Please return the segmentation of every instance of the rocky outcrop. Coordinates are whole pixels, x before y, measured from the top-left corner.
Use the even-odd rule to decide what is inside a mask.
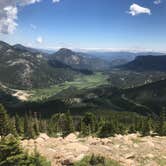
[[[70,165],[77,161],[79,161],[87,155],[94,154],[103,156],[107,158],[110,158],[117,161],[122,165],[127,166],[137,166],[141,165],[148,166],[160,166],[161,164],[166,165],[166,137],[142,137],[138,134],[124,135],[117,135],[113,137],[102,139],[90,136],[91,137],[81,138],[78,137],[79,133],[73,133],[64,138],[60,137],[56,138],[50,138],[45,134],[41,134],[37,139],[23,140],[22,143],[23,148],[24,148],[30,152],[34,152],[35,146],[39,152],[50,160],[53,166],[57,166]]]

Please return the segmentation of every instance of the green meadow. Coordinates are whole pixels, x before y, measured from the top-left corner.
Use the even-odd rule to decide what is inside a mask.
[[[34,101],[43,100],[55,95],[61,92],[62,91],[67,89],[71,87],[74,87],[79,90],[82,89],[88,89],[96,87],[102,85],[108,84],[107,77],[108,79],[108,76],[103,74],[104,73],[98,72],[92,75],[84,76],[78,76],[72,81],[67,81],[63,83],[51,86],[52,87],[40,89],[35,89],[28,92],[28,93],[32,94],[31,95],[29,99],[29,100]]]

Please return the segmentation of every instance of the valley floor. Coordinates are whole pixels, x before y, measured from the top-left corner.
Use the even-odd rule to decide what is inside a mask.
[[[125,135],[126,136],[117,135],[113,137],[102,139],[93,137],[79,138],[78,139],[77,134],[71,134],[64,138],[58,137],[60,138],[50,138],[45,134],[41,134],[37,139],[25,140],[22,141],[22,146],[27,150],[32,151],[36,147],[39,152],[44,156],[50,160],[53,166],[68,165],[72,163],[80,160],[87,155],[93,154],[98,155],[104,156],[104,157],[112,159],[116,161],[123,166],[166,166],[166,137],[149,137],[151,136],[145,137],[141,137],[137,134]]]

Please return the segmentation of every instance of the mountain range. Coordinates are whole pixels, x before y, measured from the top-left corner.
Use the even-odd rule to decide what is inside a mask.
[[[110,62],[112,68],[113,67],[114,67],[125,64],[134,60],[136,57],[146,55],[150,55],[157,56],[164,55],[164,53],[158,52],[137,52],[121,51],[109,51],[105,52],[97,51],[90,51],[86,52],[90,55],[92,55],[94,57],[98,57],[108,62]]]
[[[57,107],[56,111],[64,111],[69,109],[73,112],[81,113],[81,111],[102,110],[124,111],[135,112],[143,114],[156,113],[164,107],[165,107],[165,88],[166,80],[165,76],[166,66],[165,68],[166,60],[166,56],[161,55],[155,56],[138,56],[133,60],[112,70],[111,65],[108,61],[102,60],[98,57],[94,57],[93,55],[77,52],[64,48],[50,55],[19,45],[12,46],[2,41],[0,43],[0,101],[11,110],[18,110],[23,111],[30,110],[47,111],[51,113],[55,112],[54,108]],[[78,89],[72,86],[66,88],[55,95],[54,94],[46,100],[35,102],[22,102],[15,97],[11,95],[10,91],[15,91],[16,89],[23,90],[21,89],[28,90],[42,88],[40,89],[48,88],[53,85],[63,83],[85,75],[92,75],[97,71],[106,74],[110,74],[110,80],[108,85],[97,86],[90,89]],[[119,86],[120,80],[123,82],[124,86]],[[77,79],[78,83],[80,84],[80,79]],[[82,84],[86,83],[83,80]],[[60,85],[64,87],[64,84]]]
[[[60,66],[60,62],[59,62],[53,67],[49,64],[47,60],[42,53],[32,53],[32,51],[28,51],[26,48],[25,50],[22,48],[20,49],[3,42],[0,42],[0,82],[4,85],[11,88],[20,89],[24,89],[39,88],[46,87],[59,83],[66,81],[72,80],[76,74],[80,74],[80,72],[78,71],[73,70],[70,68],[61,64],[64,67],[58,67]]]
[[[86,54],[82,53],[78,53],[68,49],[63,48],[52,54],[47,54],[40,50],[31,48],[18,44],[12,46],[0,40],[0,83],[10,88],[19,89],[45,88],[56,84],[62,83],[66,81],[71,81],[79,75],[93,74],[93,71],[98,71],[105,70],[110,68],[110,64],[103,60],[99,58],[93,57],[93,58]]]
[[[158,56],[146,55],[148,56],[140,56],[136,57],[136,59],[124,65],[122,65],[122,68],[125,69],[139,71],[166,71],[166,55],[162,55]]]

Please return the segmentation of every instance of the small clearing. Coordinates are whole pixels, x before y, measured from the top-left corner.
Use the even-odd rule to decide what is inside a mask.
[[[24,101],[28,101],[28,100],[31,95],[25,91],[21,90],[12,90],[15,92],[11,95],[18,98],[19,100]]]

